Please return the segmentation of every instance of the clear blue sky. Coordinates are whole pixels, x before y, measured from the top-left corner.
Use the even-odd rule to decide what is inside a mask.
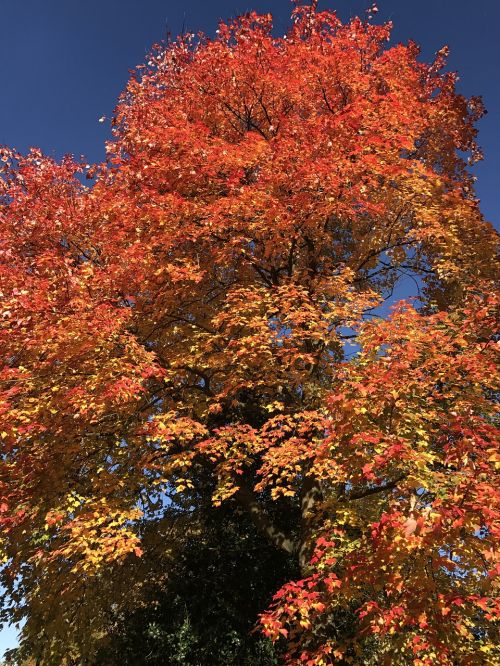
[[[162,39],[168,30],[175,35],[184,28],[213,34],[218,19],[236,15],[251,9],[273,13],[278,33],[284,33],[291,7],[290,0],[128,0],[0,0],[0,60],[1,84],[0,111],[0,142],[23,150],[33,145],[57,156],[70,152],[79,155],[84,153],[89,161],[99,161],[104,157],[103,144],[110,125],[97,123],[100,116],[112,114],[118,95],[126,83],[129,69],[142,62],[151,44]],[[500,40],[497,35],[500,22],[500,0],[379,0],[379,20],[393,19],[395,40],[415,39],[422,47],[423,56],[429,58],[446,42],[451,47],[450,68],[459,72],[461,90],[467,94],[482,94],[489,112],[480,124],[480,141],[485,150],[486,160],[477,167],[478,191],[486,217],[494,222],[497,215],[495,192],[500,169]],[[363,13],[370,0],[320,0],[320,7],[336,8],[342,17]]]
[[[24,151],[31,146],[38,146],[46,153],[59,157],[66,153],[85,154],[88,161],[101,161],[104,156],[104,142],[109,134],[109,123],[98,123],[99,116],[111,116],[118,97],[128,78],[128,70],[141,63],[152,43],[162,40],[168,32],[176,35],[184,29],[213,34],[219,18],[231,17],[252,9],[273,13],[278,35],[285,31],[292,4],[288,0],[108,0],[0,0],[0,142]],[[415,40],[422,48],[422,56],[428,60],[444,43],[450,46],[449,68],[460,73],[460,90],[467,95],[482,95],[489,113],[480,123],[480,143],[484,148],[485,160],[474,169],[478,178],[477,189],[486,218],[497,224],[500,163],[500,40],[497,32],[500,21],[500,0],[379,0],[378,21],[390,19],[394,22],[393,39],[397,41]],[[371,0],[320,0],[320,8],[336,8],[342,18],[363,13]],[[0,654],[15,641],[15,632],[5,629],[0,635]]]

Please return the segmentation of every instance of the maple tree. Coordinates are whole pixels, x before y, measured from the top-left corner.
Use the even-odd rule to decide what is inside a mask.
[[[482,217],[467,164],[479,158],[475,124],[483,111],[480,99],[466,99],[455,90],[456,75],[445,71],[446,47],[428,64],[419,61],[416,44],[388,46],[390,26],[356,18],[343,25],[333,11],[318,11],[316,5],[295,7],[291,28],[283,39],[272,36],[272,17],[252,13],[220,26],[215,40],[188,35],[157,49],[132,77],[118,105],[106,164],[90,167],[67,158],[59,164],[33,149],[26,157],[2,148],[0,269],[1,429],[0,523],[3,558],[4,620],[25,621],[21,645],[44,664],[89,663],[109,634],[110,610],[139,607],[144,589],[144,551],[174,555],[183,530],[162,528],[173,507],[187,521],[209,494],[214,507],[246,513],[250,525],[297,566],[297,576],[279,587],[258,620],[263,633],[281,646],[285,663],[315,665],[332,663],[445,664],[494,663],[498,519],[496,399],[496,232]],[[384,318],[378,308],[408,274],[422,287],[418,305],[403,302]],[[95,182],[83,186],[82,173]]]

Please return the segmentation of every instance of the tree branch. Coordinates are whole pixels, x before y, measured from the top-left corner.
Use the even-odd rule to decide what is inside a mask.
[[[314,508],[316,504],[322,497],[322,492],[320,484],[317,478],[311,475],[305,477],[302,485],[300,499],[301,518],[300,523],[300,534],[298,548],[299,563],[302,570],[306,567],[310,558],[311,550],[311,535],[313,531],[314,516]]]
[[[252,491],[242,480],[238,479],[238,490],[234,496],[239,502],[248,512],[256,528],[272,543],[277,547],[292,555],[295,551],[295,542],[284,534],[285,533],[274,525],[270,518],[258,501]]]
[[[396,487],[399,482],[406,478],[409,474],[403,474],[395,479],[380,486],[376,486],[371,488],[360,491],[344,493],[344,497],[349,500],[354,500],[361,499],[365,497],[392,489]]]

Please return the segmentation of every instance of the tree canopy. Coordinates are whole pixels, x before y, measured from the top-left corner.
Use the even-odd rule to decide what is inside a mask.
[[[134,72],[115,112],[106,163],[90,167],[67,157],[59,163],[33,149],[27,156],[3,147],[0,186],[0,546],[3,554],[4,622],[25,620],[19,656],[44,664],[120,663],[109,638],[120,633],[123,620],[133,636],[134,613],[163,604],[154,594],[162,589],[178,617],[203,617],[203,598],[221,626],[238,612],[237,601],[252,600],[233,627],[247,647],[237,663],[275,664],[494,664],[499,496],[494,472],[499,463],[495,411],[498,392],[495,255],[499,237],[483,219],[468,166],[480,157],[474,124],[483,113],[481,100],[464,98],[456,90],[456,75],[445,71],[446,46],[430,64],[421,62],[415,43],[389,45],[390,27],[357,18],[344,25],[332,11],[297,5],[285,37],[274,37],[271,16],[252,13],[220,25],[215,38],[187,35],[155,48],[144,66]],[[386,308],[402,277],[415,280],[419,298]],[[246,636],[254,625],[277,645]],[[218,553],[209,576],[210,552]]]

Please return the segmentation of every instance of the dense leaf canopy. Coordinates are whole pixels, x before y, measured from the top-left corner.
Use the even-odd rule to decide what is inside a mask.
[[[0,401],[1,435],[0,517],[5,621],[25,620],[22,649],[43,664],[99,664],[119,619],[155,602],[151,582],[175,597],[180,572],[203,570],[205,558],[194,555],[215,549],[215,534],[234,547],[244,586],[225,568],[232,555],[220,547],[220,577],[208,576],[223,592],[219,620],[231,605],[223,586],[235,586],[235,600],[253,593],[252,614],[288,664],[493,664],[497,608],[493,591],[499,496],[494,474],[498,459],[495,424],[496,366],[495,231],[481,216],[467,164],[479,158],[474,124],[483,112],[480,101],[457,94],[454,74],[444,72],[446,47],[430,65],[420,61],[416,44],[388,46],[390,26],[357,19],[343,25],[334,13],[297,6],[286,37],[273,37],[271,17],[250,14],[219,27],[216,39],[188,36],[154,49],[148,62],[133,75],[117,108],[106,164],[89,167],[67,158],[58,164],[34,149],[25,157],[3,148],[0,187]],[[382,317],[401,278],[411,276],[419,289],[419,301],[401,304]]]

